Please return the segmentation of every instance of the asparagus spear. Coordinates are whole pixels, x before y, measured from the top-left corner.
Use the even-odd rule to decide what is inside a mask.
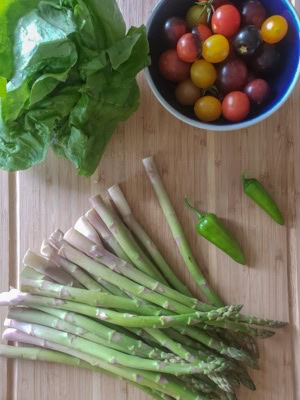
[[[102,291],[104,288],[98,283],[79,267],[59,255],[58,252],[48,241],[44,240],[41,247],[41,253],[46,257],[52,262],[57,265],[60,266],[74,278],[81,283],[81,285],[87,289],[92,290],[97,290]]]
[[[167,316],[137,316],[133,314],[123,313],[119,313],[108,309],[97,307],[93,307],[88,305],[70,301],[46,297],[32,295],[27,293],[23,293],[16,289],[13,289],[9,292],[0,294],[0,306],[3,305],[7,306],[11,305],[42,306],[50,307],[83,314],[103,321],[107,321],[111,323],[125,327],[150,328],[164,328],[181,325],[186,326],[196,324],[200,321],[208,318],[208,313],[196,312],[192,314],[187,314]]]
[[[90,332],[83,327],[79,327],[70,323],[66,321],[55,317],[49,314],[42,312],[24,308],[22,307],[14,307],[9,310],[8,315],[8,319],[37,324],[40,324],[44,326],[50,327],[75,335],[79,336],[92,342],[94,342],[124,353],[132,355],[136,355],[142,357],[144,356],[143,352],[139,352],[138,350],[132,350],[115,342],[109,341],[104,339],[100,336]],[[155,356],[150,358],[157,359],[164,359],[165,354],[159,355],[159,352],[152,351]]]
[[[35,308],[43,312],[82,328],[101,337],[109,343],[115,343],[123,347],[128,351],[139,353],[145,358],[161,359],[167,359],[174,358],[174,356],[166,353],[155,347],[150,347],[139,338],[135,338],[128,335],[128,332],[124,331],[120,333],[114,326],[112,328],[80,314],[60,310],[47,307],[35,306]]]
[[[188,296],[191,296],[191,293],[188,289],[176,276],[150,237],[145,231],[135,218],[129,205],[119,185],[114,186],[107,190],[121,215],[124,221],[144,246],[168,281],[177,291]]]
[[[165,279],[154,264],[151,261],[139,247],[132,237],[128,235],[127,230],[120,221],[109,208],[105,204],[99,195],[90,199],[91,204],[96,211],[100,216],[106,225],[130,259],[136,267],[147,274],[151,277],[156,279],[161,282],[167,284]]]
[[[37,359],[42,361],[66,363],[68,364],[99,371],[103,369],[107,372],[132,382],[138,382],[144,386],[169,394],[175,398],[183,398],[189,400],[209,400],[204,396],[198,395],[189,391],[164,377],[163,378],[158,374],[146,371],[142,371],[126,368],[122,368],[118,366],[107,363],[97,358],[64,346],[48,341],[39,340],[21,332],[13,330],[9,330],[5,335],[7,340],[33,344],[54,350],[45,350],[34,348],[6,346],[0,345],[0,355],[10,358],[19,358],[33,360]]]
[[[104,280],[100,277],[93,274],[90,274],[94,280],[104,288],[106,292],[113,294],[117,296],[122,296],[129,297],[118,287],[111,283]],[[60,230],[56,230],[56,231],[52,233],[49,239],[50,244],[58,250],[62,247],[65,242],[63,241],[64,233]],[[66,258],[64,257],[60,257],[64,259]]]
[[[164,214],[166,218],[180,252],[189,271],[203,293],[212,305],[219,307],[223,305],[223,303],[217,295],[209,286],[203,274],[202,274],[192,253],[174,209],[169,198],[158,172],[153,158],[150,157],[143,160],[143,164],[154,189]]]
[[[274,336],[275,332],[263,329],[257,329],[250,326],[249,325],[238,322],[231,321],[225,320],[227,321],[208,321],[207,324],[201,324],[201,329],[207,329],[205,328],[213,329],[213,327],[215,327],[232,330],[234,332],[241,332],[253,337],[256,337],[262,339],[269,338],[273,336]]]
[[[226,369],[226,363],[219,362],[215,361],[208,364],[203,362],[187,363],[175,363],[173,364],[167,361],[163,362],[164,361],[151,360],[129,355],[106,347],[102,345],[94,343],[80,337],[60,331],[56,329],[46,327],[41,325],[6,319],[4,323],[5,327],[13,328],[33,336],[69,347],[96,357],[105,361],[111,364],[116,364],[116,363],[125,367],[134,368],[151,371],[158,371],[175,375],[200,373],[204,374],[208,374],[214,371],[221,372]]]
[[[120,258],[125,261],[129,263],[131,263],[130,259],[125,252],[113,235],[102,220],[98,214],[94,209],[90,209],[85,215],[88,220],[91,224],[96,230],[101,237],[104,242],[110,250]]]
[[[190,307],[185,306],[158,293],[152,291],[112,271],[91,259],[84,254],[65,243],[59,250],[59,254],[83,268],[87,272],[98,276],[107,281],[115,284],[124,290],[160,306],[165,309],[180,313],[186,313],[191,311]],[[202,311],[209,311],[214,308],[208,305],[202,304]]]
[[[75,229],[83,235],[90,239],[93,242],[102,246],[102,242],[99,235],[95,229],[85,216],[81,216],[77,221],[74,226]]]
[[[28,266],[34,269],[41,274],[47,276],[55,281],[59,283],[67,286],[71,286],[82,287],[79,283],[68,274],[56,265],[45,258],[40,256],[32,251],[28,250],[25,255],[23,261],[24,265]]]
[[[155,292],[162,294],[166,297],[179,302],[193,309],[195,308],[202,309],[203,304],[196,299],[182,294],[171,288],[150,277],[146,274],[138,270],[134,267],[105,250],[103,246],[97,245],[77,231],[71,228],[64,236],[65,241],[66,241],[98,262],[108,267],[113,271],[117,272]]]
[[[176,327],[175,329],[182,334],[190,337],[196,340],[210,348],[217,351],[221,354],[237,360],[245,362],[248,365],[254,368],[256,367],[256,363],[248,354],[241,350],[234,347],[230,347],[223,342],[215,339],[211,337],[204,332],[199,329],[190,327]]]
[[[69,288],[69,287],[41,280],[33,280],[23,279],[21,286],[22,291],[36,295],[61,299],[69,300],[93,306],[95,307],[100,306],[128,311],[141,315],[156,316],[160,316],[164,314],[164,310],[154,305],[145,305],[137,300],[116,296],[101,292],[81,289]]]

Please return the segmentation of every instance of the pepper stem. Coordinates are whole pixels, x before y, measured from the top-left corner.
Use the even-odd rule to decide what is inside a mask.
[[[185,196],[184,201],[187,207],[191,210],[197,215],[200,220],[203,216],[199,211],[192,206],[187,197],[186,198]]]
[[[244,185],[247,184],[248,179],[246,177],[246,170],[241,176],[242,181]]]

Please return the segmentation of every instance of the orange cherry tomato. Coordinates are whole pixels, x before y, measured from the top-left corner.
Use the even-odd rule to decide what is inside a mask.
[[[283,17],[278,15],[274,15],[274,16],[269,17],[263,24],[261,28],[261,34],[263,39],[266,43],[273,44],[277,43],[283,39],[286,35],[288,30],[288,25],[287,20]]]
[[[194,109],[194,111],[196,115],[201,121],[206,122],[212,122],[216,120],[221,117],[222,111],[222,106],[220,101],[216,98],[212,96],[205,96],[198,99],[196,103]]]

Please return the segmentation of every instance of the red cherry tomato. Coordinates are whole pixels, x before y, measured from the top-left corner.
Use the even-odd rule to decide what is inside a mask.
[[[203,42],[209,37],[213,35],[212,31],[207,26],[203,24],[199,24],[192,29],[192,33],[200,38],[201,42]]]
[[[190,63],[194,62],[199,58],[201,57],[202,51],[202,44],[200,38],[192,33],[185,33],[179,40],[177,44],[177,52],[180,59],[185,62]]]
[[[212,17],[212,29],[215,34],[220,34],[228,38],[234,35],[238,32],[241,22],[241,16],[238,10],[235,6],[231,5],[223,5],[216,10]]]
[[[189,78],[190,72],[190,64],[184,62],[179,58],[176,49],[166,50],[160,57],[159,62],[159,70],[161,74],[165,79],[176,82],[180,82],[184,80]]]
[[[223,114],[226,119],[230,121],[237,122],[241,121],[245,119],[249,113],[250,109],[250,101],[247,95],[240,91],[236,91],[228,94],[224,99],[222,104],[222,108]]]

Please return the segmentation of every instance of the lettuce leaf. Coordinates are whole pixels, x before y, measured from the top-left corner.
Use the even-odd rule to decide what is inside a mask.
[[[3,80],[7,79],[6,92],[0,100],[0,168],[9,171],[26,169],[44,160],[50,147],[60,156],[68,158],[77,169],[79,175],[90,176],[96,169],[107,144],[119,123],[128,119],[130,115],[138,109],[140,102],[139,89],[136,80],[137,73],[149,64],[149,48],[144,26],[137,28],[133,27],[126,33],[125,23],[115,0],[29,0],[24,7],[23,0],[6,0],[0,7],[0,28],[0,74]]]

